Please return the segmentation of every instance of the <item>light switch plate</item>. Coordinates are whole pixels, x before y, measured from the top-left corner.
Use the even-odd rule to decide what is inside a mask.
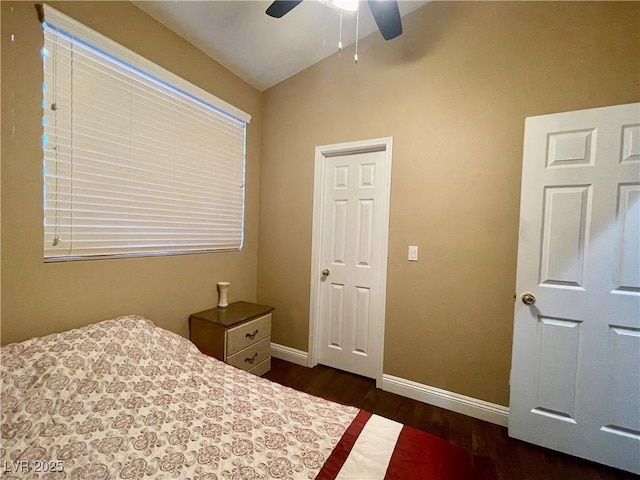
[[[408,260],[411,261],[418,261],[418,246],[409,246],[408,249]]]

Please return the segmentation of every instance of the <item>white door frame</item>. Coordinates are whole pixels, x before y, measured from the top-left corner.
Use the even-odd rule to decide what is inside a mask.
[[[384,339],[388,246],[389,218],[393,136],[373,139],[336,144],[317,146],[315,150],[314,185],[312,243],[310,298],[309,333],[309,344],[308,367],[315,367],[318,363],[319,322],[320,300],[320,289],[322,238],[321,232],[324,209],[324,184],[326,164],[326,159],[330,157],[376,151],[385,151],[385,158],[386,180],[384,186],[385,195],[383,209],[383,225],[381,243],[382,247],[379,260],[382,267],[380,278],[382,332],[380,345],[376,346],[378,363],[377,368],[376,385],[379,389],[382,385],[383,367]]]

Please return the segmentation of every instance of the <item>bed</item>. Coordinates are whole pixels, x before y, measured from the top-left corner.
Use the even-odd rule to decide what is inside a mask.
[[[359,409],[302,393],[253,375],[200,353],[191,342],[138,316],[128,316],[1,347],[1,424],[0,463],[2,479],[146,479],[242,480],[293,479],[404,479],[460,480],[474,478],[473,468],[466,452],[438,438]]]

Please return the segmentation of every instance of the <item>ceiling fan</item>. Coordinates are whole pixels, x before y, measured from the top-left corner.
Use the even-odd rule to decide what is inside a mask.
[[[380,32],[385,40],[390,40],[402,34],[402,24],[398,4],[396,0],[366,0]],[[302,0],[276,0],[266,9],[266,14],[275,18],[281,18],[302,2]],[[340,0],[329,0],[323,3],[329,3],[342,8]],[[356,9],[359,2],[355,1]]]

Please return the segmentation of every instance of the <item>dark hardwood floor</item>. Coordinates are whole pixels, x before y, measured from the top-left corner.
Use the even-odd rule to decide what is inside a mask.
[[[444,439],[466,450],[471,456],[481,480],[623,480],[640,478],[634,475],[509,438],[506,428],[449,411],[375,388],[375,381],[363,377],[323,366],[318,366],[311,369],[273,358],[271,371],[266,374],[265,378],[306,393],[354,406],[417,428]]]

